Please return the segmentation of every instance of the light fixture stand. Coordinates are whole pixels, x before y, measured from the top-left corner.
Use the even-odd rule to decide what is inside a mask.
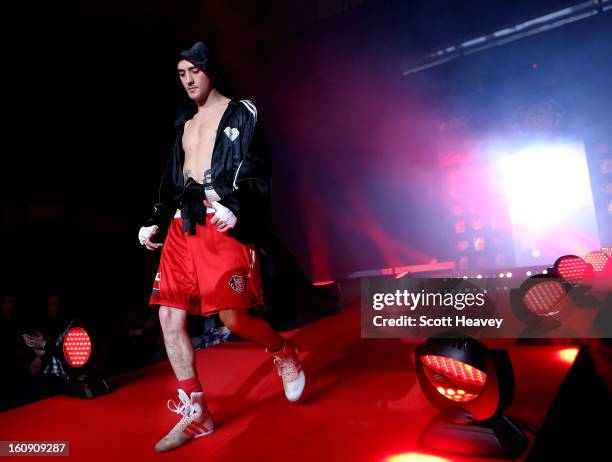
[[[508,418],[504,416],[490,421],[478,422],[472,421],[470,414],[453,409],[440,412],[430,423],[420,436],[419,444],[424,448],[456,454],[500,458],[514,458],[521,454],[527,447],[528,439],[520,429]]]

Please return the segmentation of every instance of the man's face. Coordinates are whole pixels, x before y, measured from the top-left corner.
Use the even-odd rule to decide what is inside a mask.
[[[177,66],[178,74],[181,82],[187,93],[189,98],[196,102],[206,98],[214,86],[212,80],[204,72],[189,61],[185,60],[180,60]]]

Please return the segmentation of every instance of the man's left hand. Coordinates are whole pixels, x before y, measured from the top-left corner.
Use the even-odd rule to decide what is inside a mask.
[[[219,232],[225,232],[235,227],[237,222],[237,218],[231,210],[226,207],[215,201],[216,202],[212,202],[212,206],[215,210],[215,214],[211,220],[211,224],[215,224]]]

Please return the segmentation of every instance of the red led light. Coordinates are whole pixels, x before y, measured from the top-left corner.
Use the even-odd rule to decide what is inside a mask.
[[[464,390],[456,390],[452,388],[445,388],[440,386],[436,388],[438,392],[447,398],[456,402],[468,402],[472,400],[479,395],[472,393],[468,393]]]
[[[438,262],[434,261],[425,264],[404,266],[400,267],[396,267],[392,269],[392,273],[396,275],[401,275],[403,276],[409,273],[429,272],[445,270],[454,269],[455,265],[454,262]]]
[[[598,272],[602,271],[606,264],[609,258],[604,252],[600,251],[594,251],[588,253],[585,258],[586,262],[592,265],[594,271]]]
[[[87,332],[82,327],[75,327],[70,329],[64,337],[63,348],[64,355],[68,364],[74,367],[79,367],[86,364],[91,354],[91,340]]]
[[[576,256],[567,256],[560,259],[558,263],[557,270],[560,277],[573,284],[576,284],[586,277],[589,277],[592,273],[592,267],[582,259]]]
[[[478,369],[454,359],[441,356],[431,355],[423,355],[422,360],[423,364],[434,370],[462,383],[477,385],[484,385],[486,378],[486,373]]]
[[[559,313],[561,301],[566,297],[566,292],[562,284],[557,281],[544,281],[533,286],[527,290],[523,298],[524,303],[530,311],[539,316],[551,316]]]
[[[335,281],[329,280],[325,281],[317,281],[312,283],[313,286],[321,286],[330,285],[335,283]]]

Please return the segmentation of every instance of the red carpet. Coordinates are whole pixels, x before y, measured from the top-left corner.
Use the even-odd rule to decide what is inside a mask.
[[[281,461],[302,462],[349,461],[390,462],[392,456],[405,455],[392,461],[437,460],[418,457],[429,452],[419,450],[416,443],[419,434],[436,412],[420,391],[412,365],[413,344],[396,340],[360,339],[359,309],[352,309],[341,315],[312,323],[289,334],[302,349],[307,379],[307,391],[303,404],[292,404],[285,400],[279,378],[268,355],[261,349],[249,344],[226,344],[198,352],[196,358],[201,379],[216,421],[216,432],[173,452],[158,454],[153,451],[154,444],[177,422],[177,415],[166,410],[166,399],[177,399],[174,379],[169,364],[165,362],[132,373],[115,392],[90,401],[59,396],[0,414],[0,440],[67,440],[70,444],[70,459],[81,461],[201,460],[206,461]],[[573,361],[572,350],[565,358],[561,353],[562,347],[518,346],[507,343],[494,345],[509,348],[516,376],[516,399],[507,414],[528,421],[537,426],[541,425],[555,394]],[[455,461],[468,460],[462,457],[435,454],[445,460]]]

